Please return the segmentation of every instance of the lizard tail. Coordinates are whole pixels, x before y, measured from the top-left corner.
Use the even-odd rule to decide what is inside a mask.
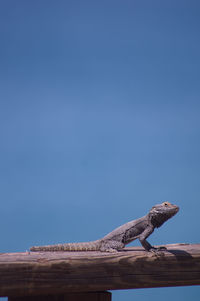
[[[89,242],[73,243],[57,244],[53,245],[35,246],[31,247],[30,250],[31,251],[35,252],[40,251],[95,251],[99,250],[100,246],[100,240],[98,240],[96,241]]]

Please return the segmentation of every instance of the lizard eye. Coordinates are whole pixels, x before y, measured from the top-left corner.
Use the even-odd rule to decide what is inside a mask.
[[[167,202],[162,203],[165,205],[163,206],[167,206],[166,207],[170,204]]]

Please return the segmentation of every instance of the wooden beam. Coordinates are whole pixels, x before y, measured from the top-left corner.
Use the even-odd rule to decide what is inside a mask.
[[[111,293],[109,292],[87,292],[83,293],[70,293],[62,295],[55,295],[37,296],[9,297],[8,301],[111,301]]]
[[[64,294],[69,292],[100,291],[122,289],[172,286],[200,285],[200,244],[176,244],[166,246],[168,251],[163,252],[159,255],[145,251],[139,247],[126,248],[122,251],[116,253],[86,252],[37,252],[15,253],[0,254],[0,296],[15,296]]]

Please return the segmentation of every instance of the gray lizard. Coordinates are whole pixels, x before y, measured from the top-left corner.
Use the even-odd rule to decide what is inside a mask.
[[[155,248],[146,240],[149,235],[154,231],[154,229],[159,227],[165,222],[172,217],[179,211],[179,207],[168,202],[164,202],[164,203],[153,206],[147,215],[138,219],[129,222],[117,228],[105,236],[101,239],[94,241],[89,242],[73,243],[68,243],[52,245],[40,246],[35,246],[30,248],[30,251],[91,251],[112,252],[116,252],[124,248],[128,244],[138,238],[146,251],[154,251],[162,249],[160,248]]]

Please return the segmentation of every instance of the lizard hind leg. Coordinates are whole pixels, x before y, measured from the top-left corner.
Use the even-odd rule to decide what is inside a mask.
[[[108,248],[103,251],[107,252],[112,253],[117,253],[119,251],[116,249],[112,248]],[[102,251],[102,250],[101,249],[101,251]]]
[[[124,248],[124,244],[121,242],[116,241],[112,240],[114,241],[110,240],[112,241],[103,241],[100,247],[100,251],[102,252],[106,252],[115,253]]]

